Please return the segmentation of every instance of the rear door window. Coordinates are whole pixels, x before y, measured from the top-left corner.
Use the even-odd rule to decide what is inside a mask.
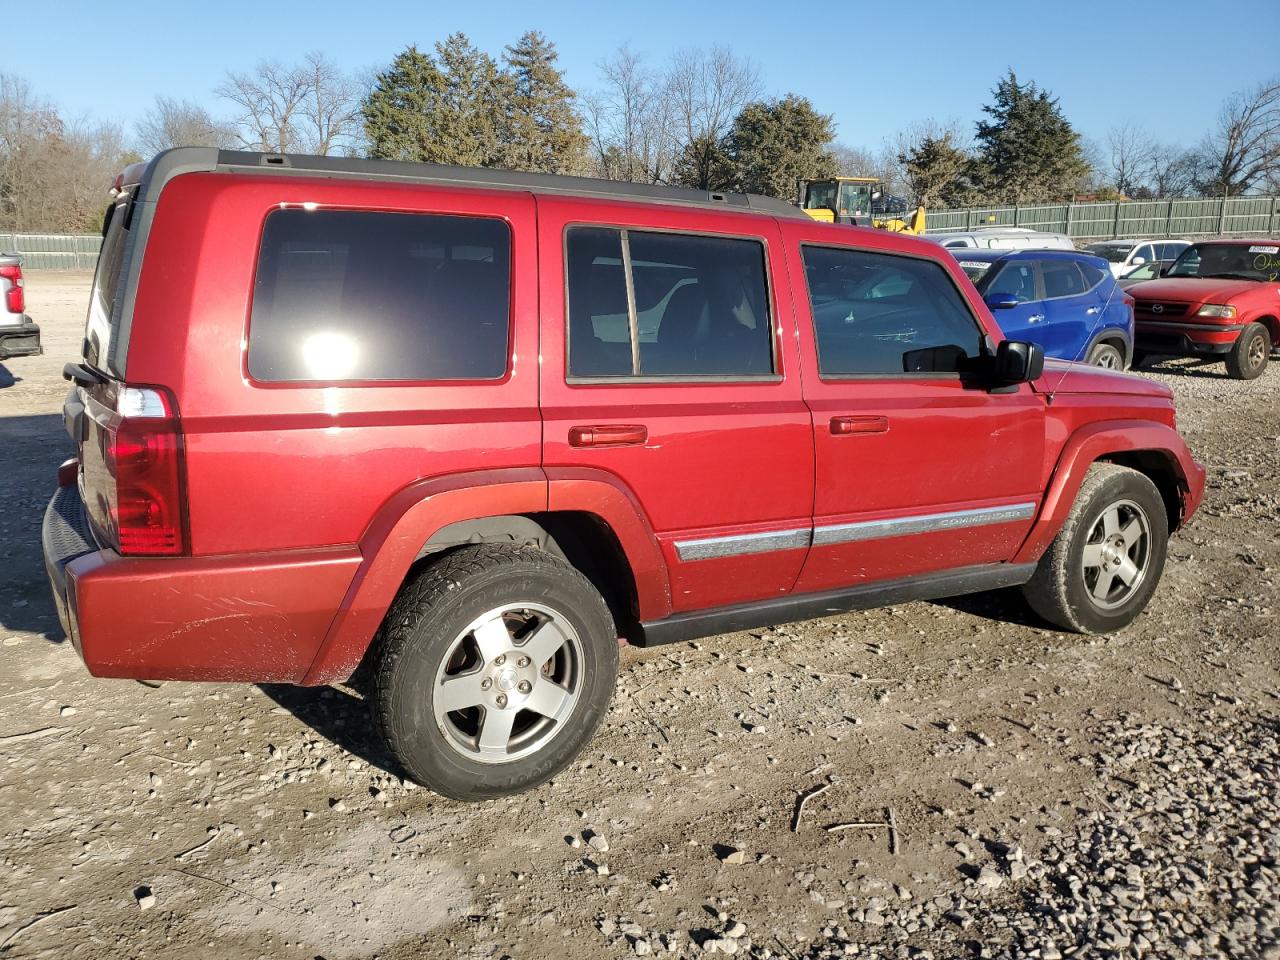
[[[931,260],[842,248],[804,246],[803,258],[818,349],[819,371],[825,377],[860,375],[900,376],[907,373],[958,372],[970,358],[981,355],[981,330],[946,269]]]
[[[774,374],[770,310],[763,243],[750,239],[576,226],[569,231],[566,244],[569,312],[569,371],[571,377],[719,377],[746,378]]]
[[[508,369],[511,268],[511,238],[508,224],[495,218],[337,210],[282,209],[269,214],[263,233],[250,324],[248,371],[259,381],[413,381],[499,379]]]
[[[1078,295],[1086,291],[1082,275],[1076,263],[1069,260],[1046,260],[1041,262],[1042,278],[1046,299],[1051,299]]]

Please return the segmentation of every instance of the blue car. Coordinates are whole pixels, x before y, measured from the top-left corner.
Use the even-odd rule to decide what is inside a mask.
[[[1120,289],[1105,259],[1073,251],[1025,250],[959,250],[953,251],[1007,337],[1016,340],[1030,340],[1043,348],[1046,356],[1120,370],[1127,369],[1132,360],[1134,336],[1133,299]]]

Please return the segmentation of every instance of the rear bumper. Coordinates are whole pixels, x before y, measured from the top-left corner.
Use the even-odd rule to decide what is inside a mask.
[[[221,557],[136,558],[123,556],[95,541],[76,485],[59,487],[46,510],[42,533],[46,569],[62,625],[92,675],[101,677],[258,682],[299,682],[305,676],[342,602],[361,559],[355,548],[281,552],[276,554]]]
[[[16,357],[39,355],[43,353],[39,326],[24,316],[23,322],[15,326],[0,326],[0,361]]]
[[[1138,321],[1135,332],[1136,348],[1151,353],[1189,356],[1206,355],[1224,355],[1230,351],[1243,328],[1242,324],[1223,324]]]

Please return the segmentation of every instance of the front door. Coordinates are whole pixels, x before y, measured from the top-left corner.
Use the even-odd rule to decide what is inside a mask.
[[[647,520],[661,548],[669,570],[671,607],[675,612],[778,597],[792,590],[808,550],[813,492],[813,449],[809,414],[802,397],[791,301],[775,293],[774,282],[787,272],[777,224],[765,218],[673,207],[669,209],[538,197],[542,287],[541,406],[544,422],[544,465],[552,479],[567,470],[590,470],[622,488]]]
[[[821,591],[1007,561],[1028,531],[1041,497],[1045,420],[1042,400],[1026,384],[1006,393],[992,393],[959,371],[980,352],[986,331],[976,319],[977,299],[961,292],[961,274],[925,257],[833,245],[831,233],[800,226],[786,228],[793,288],[796,292],[806,400],[813,414],[816,475],[813,545],[795,591]]]

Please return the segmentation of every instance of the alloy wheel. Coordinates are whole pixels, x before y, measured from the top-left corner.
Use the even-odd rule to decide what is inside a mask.
[[[455,638],[438,669],[432,697],[433,712],[438,727],[452,749],[474,763],[503,763],[519,759],[542,749],[564,728],[581,695],[583,684],[583,651],[580,638],[563,614],[549,607],[533,603],[515,603],[496,608],[480,616]]]
[[[1147,573],[1150,558],[1151,542],[1150,521],[1141,507],[1131,500],[1122,500],[1108,506],[1094,523],[1082,554],[1081,573],[1092,602],[1101,609],[1114,609],[1124,604],[1140,587]]]

